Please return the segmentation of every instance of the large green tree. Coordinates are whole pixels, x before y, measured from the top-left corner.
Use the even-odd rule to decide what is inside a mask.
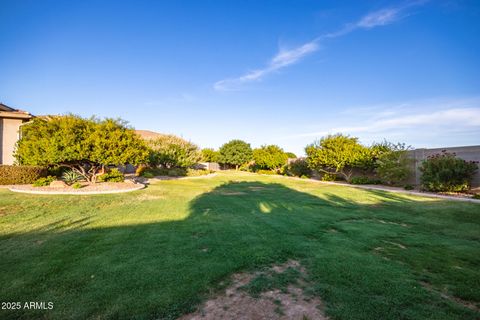
[[[364,167],[371,162],[372,153],[369,148],[362,145],[358,142],[358,138],[348,136],[340,134],[329,135],[320,139],[312,144],[307,146],[305,150],[307,155],[307,162],[310,168],[324,173],[343,176],[349,182],[353,172],[353,168],[358,167]]]
[[[151,149],[150,162],[154,165],[169,168],[184,168],[189,167],[201,160],[201,154],[198,146],[184,139],[174,135],[163,135],[149,141],[149,145]]]
[[[222,145],[219,150],[220,156],[219,162],[221,163],[233,166],[238,170],[239,166],[252,160],[252,150],[250,144],[247,143],[241,140],[232,140]]]
[[[218,162],[220,158],[220,154],[219,152],[214,150],[214,149],[209,148],[205,148],[201,150],[202,161],[207,162]]]
[[[274,145],[267,145],[253,150],[253,158],[256,165],[262,169],[276,170],[280,168],[286,164],[288,159],[288,155],[284,151],[283,149],[278,146]]]
[[[25,165],[60,166],[67,167],[80,174],[88,181],[95,183],[97,176],[101,171],[100,169],[107,165],[124,165],[129,163],[135,165],[145,162],[148,156],[147,148],[143,141],[128,127],[124,121],[117,119],[106,119],[102,120],[94,118],[87,119],[74,115],[67,115],[63,116],[52,116],[45,119],[37,118],[22,127],[22,135],[17,144],[15,155],[18,163]]]

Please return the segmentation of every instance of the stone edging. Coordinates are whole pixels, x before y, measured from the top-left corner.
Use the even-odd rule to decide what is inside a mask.
[[[110,194],[123,193],[140,190],[147,186],[138,182],[138,185],[133,188],[129,189],[108,190],[96,191],[44,191],[28,190],[16,189],[13,187],[7,188],[13,192],[30,194],[51,195],[87,195],[106,194]]]

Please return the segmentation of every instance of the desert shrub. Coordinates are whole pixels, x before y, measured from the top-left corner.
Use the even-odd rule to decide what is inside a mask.
[[[202,169],[196,169],[188,168],[186,174],[186,176],[201,176],[210,174],[211,172],[210,170]]]
[[[472,161],[466,161],[456,157],[455,153],[449,153],[444,151],[440,154],[437,154],[429,157],[423,161],[420,170],[422,173],[421,180],[422,188],[429,191],[440,192],[458,192],[470,189],[471,180],[478,168],[477,163]]]
[[[393,144],[386,142],[382,145],[383,149],[376,155],[375,167],[375,171],[379,178],[387,184],[392,185],[398,185],[404,183],[411,173],[411,165],[413,160],[408,157],[408,147],[401,143]]]
[[[159,166],[167,168],[184,168],[191,167],[201,159],[201,155],[198,147],[194,144],[188,141],[174,135],[163,135],[150,141],[149,144],[151,149],[150,156],[150,164],[154,166]]]
[[[38,179],[47,175],[47,169],[41,166],[31,166],[9,165],[0,165],[0,185],[21,184],[30,184]]]
[[[191,169],[184,168],[169,168],[158,167],[154,168],[148,168],[143,171],[142,176],[146,178],[152,178],[156,176],[168,176],[172,177],[183,176],[187,176],[187,171],[190,170]]]
[[[123,173],[118,170],[117,168],[112,168],[114,169],[110,169],[110,171],[100,176],[99,179],[100,182],[123,182],[125,178]]]
[[[297,159],[284,166],[284,168],[283,166],[282,173],[287,175],[290,176],[295,176],[299,177],[304,176],[308,177],[311,176],[312,172],[307,163],[304,159]]]
[[[321,181],[336,181],[338,180],[338,176],[334,174],[332,174],[324,173],[321,178]]]
[[[260,169],[261,170],[257,170],[256,173],[260,174],[273,175],[277,174],[276,172],[272,170],[268,170]]]
[[[78,189],[82,188],[82,184],[78,182],[73,183],[71,186],[73,187],[71,188]]]
[[[135,176],[142,176],[144,172],[147,168],[148,167],[144,165],[140,165],[136,168],[135,172]]]
[[[36,187],[49,186],[55,179],[56,178],[52,176],[48,176],[46,177],[42,177],[34,181],[33,186]]]
[[[220,154],[219,152],[209,148],[206,148],[201,150],[201,160],[204,162],[219,162]]]
[[[408,184],[404,186],[404,189],[407,190],[414,190],[414,186],[409,184]]]
[[[377,179],[375,179],[365,176],[355,176],[350,179],[350,183],[353,184],[357,185],[368,184],[381,184],[381,181]]]
[[[253,150],[253,159],[255,163],[260,169],[275,170],[279,169],[287,163],[288,157],[286,153],[279,147],[275,145],[267,145]]]
[[[144,171],[141,176],[145,178],[150,179],[155,177],[155,174],[151,173],[153,172],[148,171]]]
[[[18,141],[15,155],[18,162],[25,165],[59,166],[66,167],[77,172],[90,182],[95,182],[102,166],[109,165],[124,165],[128,163],[136,165],[145,162],[149,153],[144,143],[124,121],[117,119],[107,119],[101,120],[93,118],[87,119],[74,115],[67,115],[63,116],[53,116],[48,119],[37,118],[22,127],[22,138]]]
[[[62,180],[69,185],[73,184],[78,181],[83,179],[83,177],[79,174],[76,172],[72,170],[66,170],[62,175]]]
[[[249,144],[241,140],[231,140],[220,147],[219,151],[220,155],[219,162],[226,165],[233,166],[238,170],[239,166],[246,163],[250,162],[252,159],[252,150]]]
[[[310,168],[314,170],[331,175],[342,176],[345,180],[349,181],[353,173],[353,168],[367,168],[372,161],[372,153],[370,149],[362,145],[358,142],[358,138],[348,136],[340,134],[329,135],[320,139],[312,144],[307,146],[305,150],[307,155],[307,162]]]

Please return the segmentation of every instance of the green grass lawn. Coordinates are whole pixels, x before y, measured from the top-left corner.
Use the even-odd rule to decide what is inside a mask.
[[[45,318],[50,319],[120,318],[131,319],[173,318],[193,310],[220,287],[234,273],[260,269],[292,259],[299,260],[308,272],[311,293],[320,297],[326,303],[326,314],[335,319],[478,319],[480,303],[480,205],[335,186],[285,178],[232,173],[226,173],[210,178],[158,182],[143,190],[125,194],[88,196],[48,196],[16,194],[0,188],[0,301],[52,301],[55,309],[43,311],[0,311],[1,319]]]

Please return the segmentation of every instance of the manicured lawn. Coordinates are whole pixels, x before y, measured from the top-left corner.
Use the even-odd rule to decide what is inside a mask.
[[[293,259],[299,260],[308,272],[312,293],[321,297],[326,304],[326,314],[335,319],[478,319],[480,302],[480,205],[361,190],[283,178],[229,173],[212,178],[158,182],[141,191],[120,195],[84,196],[42,196],[15,194],[0,188],[0,301],[52,301],[55,309],[43,311],[0,311],[0,318],[50,318],[54,319],[117,318],[133,319],[174,318],[195,308],[234,273],[258,269]]]

